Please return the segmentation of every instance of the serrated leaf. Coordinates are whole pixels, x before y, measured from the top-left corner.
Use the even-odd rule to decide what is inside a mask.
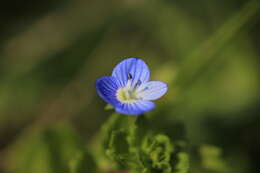
[[[172,144],[171,144],[170,140],[167,136],[160,134],[159,135],[153,136],[148,136],[144,141],[142,148],[143,151],[146,156],[145,160],[147,167],[149,164],[151,171],[156,171],[154,170],[160,171],[164,173],[171,173],[172,169],[171,165],[170,164],[171,155],[174,149]]]
[[[127,162],[130,158],[129,147],[126,137],[127,139],[127,132],[123,130],[117,130],[119,131],[114,130],[116,131],[112,131],[111,138],[109,142],[109,146],[107,150],[106,151],[107,156],[111,159],[117,163],[117,167],[121,169],[125,168],[127,166]]]
[[[136,118],[122,115],[113,114],[103,127],[102,132],[102,145],[104,152],[111,162],[115,169],[126,170],[130,171],[132,173],[171,173],[175,171],[178,173],[186,173],[188,169],[188,155],[184,152],[179,154],[182,150],[185,142],[176,143],[177,149],[175,152],[174,146],[170,138],[166,135],[159,133],[155,130],[151,128],[151,123],[145,116],[141,116]]]
[[[112,114],[107,121],[102,127],[101,132],[101,139],[102,147],[103,149],[107,149],[109,146],[109,142],[113,131],[122,129],[123,130],[128,130],[135,126],[134,125],[135,117],[129,117],[124,115],[120,115],[115,113],[116,114]]]
[[[134,153],[129,151],[131,150],[129,139],[131,139],[131,137],[135,128],[135,124],[134,123],[136,119],[136,117],[132,117],[116,114],[112,114],[108,121],[106,122],[102,128],[101,135],[101,140],[103,153],[112,161],[112,164],[115,169],[119,169],[121,170],[132,165],[132,166],[136,164],[136,157]]]

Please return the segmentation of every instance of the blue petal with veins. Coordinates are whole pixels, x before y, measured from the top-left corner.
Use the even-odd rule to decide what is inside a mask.
[[[148,67],[144,61],[140,59],[136,58],[127,58],[121,62],[113,69],[112,76],[105,76],[97,79],[96,84],[96,88],[99,96],[105,101],[110,104],[115,108],[116,112],[129,115],[139,115],[152,110],[156,106],[152,101],[157,99],[163,96],[167,92],[168,88],[167,84],[163,82],[159,81],[149,81],[150,77],[150,72]]]

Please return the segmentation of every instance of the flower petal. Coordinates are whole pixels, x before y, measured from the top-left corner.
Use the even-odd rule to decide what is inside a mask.
[[[105,101],[109,104],[113,105],[114,106],[118,104],[120,104],[116,97],[116,93],[118,88],[119,88],[119,84],[117,79],[111,76],[105,76],[96,80],[96,88],[99,96]]]
[[[140,86],[137,91],[137,97],[142,99],[143,100],[155,100],[159,98],[165,94],[167,92],[168,88],[167,84],[163,82],[159,81],[151,81],[146,83],[145,83]]]
[[[116,112],[129,115],[140,115],[146,112],[148,112],[152,110],[155,106],[155,104],[154,103],[150,101],[145,101],[139,100],[133,103],[126,103],[119,105],[121,106],[116,107]]]
[[[124,87],[129,79],[133,79],[131,84],[132,86],[136,85],[138,82],[142,82],[141,83],[149,81],[150,76],[150,72],[148,67],[144,61],[140,59],[136,58],[127,58],[121,62],[113,69],[112,76],[118,79],[121,87]]]

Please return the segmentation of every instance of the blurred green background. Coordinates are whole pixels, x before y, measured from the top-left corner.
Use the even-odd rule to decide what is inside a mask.
[[[102,1],[74,0],[40,0],[36,1],[28,0],[2,1],[0,8],[1,12],[0,21],[0,167],[0,173],[15,172],[53,172],[53,167],[49,169],[44,160],[53,147],[45,147],[50,138],[57,140],[61,143],[66,156],[52,159],[56,160],[68,158],[73,150],[78,147],[74,138],[74,133],[82,139],[83,146],[90,145],[94,140],[102,124],[109,116],[110,112],[104,110],[105,103],[97,96],[95,89],[95,80],[99,77],[110,74],[114,66],[123,59],[127,57],[139,57],[145,60],[150,67],[153,79],[169,82],[169,93],[157,102],[157,110],[163,110],[164,114],[158,114],[173,123],[177,120],[184,124],[188,141],[195,148],[202,145],[211,145],[215,147],[202,147],[201,152],[211,148],[216,155],[221,152],[230,167],[234,168],[235,172],[258,172],[260,148],[260,115],[259,70],[260,42],[260,4],[258,0],[200,0],[196,1],[188,0],[120,0]],[[223,167],[222,162],[216,159],[212,161],[217,165],[204,163],[202,159],[203,172],[223,172],[213,167]],[[39,131],[51,128],[59,128],[53,132],[45,131],[43,135],[39,135]],[[67,172],[61,167],[54,172]],[[195,166],[190,172],[199,172]],[[29,167],[27,171],[23,171],[25,166]]]

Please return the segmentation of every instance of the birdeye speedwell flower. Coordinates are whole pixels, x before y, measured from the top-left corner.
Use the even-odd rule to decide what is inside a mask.
[[[112,76],[105,76],[97,79],[96,84],[96,88],[99,96],[105,101],[110,104],[115,108],[116,112],[129,115],[139,115],[152,110],[155,106],[155,103],[151,101],[158,99],[167,92],[168,88],[166,83],[159,81],[150,81],[150,72],[148,67],[144,61],[140,59],[136,58],[127,58],[121,62],[113,69]]]

